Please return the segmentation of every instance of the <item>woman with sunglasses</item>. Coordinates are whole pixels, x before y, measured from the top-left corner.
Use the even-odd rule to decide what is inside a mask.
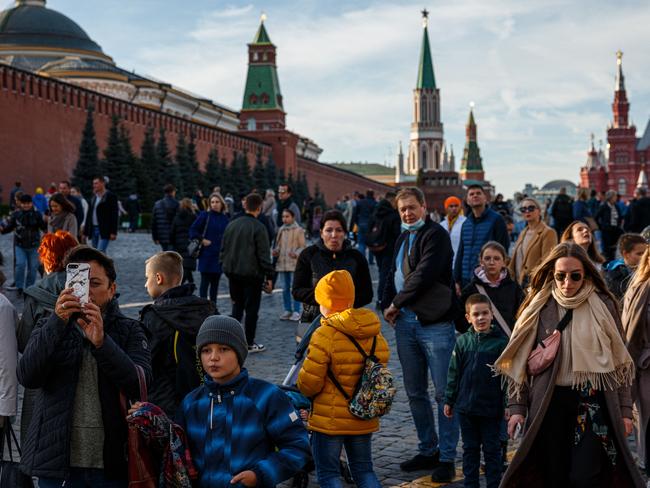
[[[640,462],[645,468],[646,474],[650,473],[650,458],[648,450],[648,443],[650,439],[650,301],[650,248],[646,247],[645,251],[624,297],[623,318],[623,324],[628,345],[628,349],[636,365],[636,378],[631,392],[638,411],[636,430],[637,452]]]
[[[541,209],[536,199],[526,198],[522,201],[519,209],[526,223],[524,230],[519,234],[509,266],[510,273],[521,286],[526,287],[529,281],[531,272],[550,252],[557,243],[557,236],[554,230],[542,221]]]
[[[605,260],[598,250],[593,232],[587,224],[579,220],[575,220],[566,228],[561,237],[560,241],[561,243],[570,242],[577,244],[584,249],[597,270],[601,270],[602,265]]]
[[[625,346],[622,329],[614,299],[607,289],[603,279],[582,247],[572,243],[558,244],[532,275],[529,293],[522,306],[509,344],[494,365],[496,372],[503,375],[508,384],[510,418],[508,424],[508,431],[512,438],[523,426],[524,437],[502,481],[501,488],[525,487],[645,487],[644,482],[628,448],[626,437],[633,431],[631,387],[634,376],[634,363]],[[545,368],[540,366],[533,377],[528,369],[530,353],[554,333],[559,333],[557,351]],[[555,331],[563,322],[567,325],[561,333]]]

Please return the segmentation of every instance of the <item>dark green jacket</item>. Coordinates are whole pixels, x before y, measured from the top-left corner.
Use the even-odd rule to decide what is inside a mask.
[[[445,399],[445,403],[449,405],[457,412],[462,414],[489,417],[503,417],[505,405],[505,392],[501,385],[501,376],[495,376],[490,367],[498,358],[507,345],[508,341],[493,325],[489,332],[477,333],[471,328],[458,338],[450,361]]]
[[[267,231],[264,225],[252,215],[246,214],[229,222],[224,233],[220,256],[223,271],[226,275],[241,278],[263,278],[272,279],[274,270],[271,260],[270,245]]]

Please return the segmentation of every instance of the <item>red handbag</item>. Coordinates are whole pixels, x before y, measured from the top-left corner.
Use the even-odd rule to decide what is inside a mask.
[[[542,341],[539,341],[537,347],[531,351],[527,361],[527,372],[529,376],[537,376],[547,369],[553,362],[559,349],[561,341],[561,334],[572,318],[573,310],[569,309],[561,320],[552,334]]]
[[[127,443],[128,479],[128,488],[156,488],[158,483],[158,475],[155,470],[150,450],[143,438],[140,432],[135,425],[128,424]],[[143,402],[147,402],[147,388],[143,368],[138,365],[135,366],[139,382],[140,396],[139,400]],[[129,405],[126,395],[121,391],[120,396],[121,404],[124,416],[126,417]]]

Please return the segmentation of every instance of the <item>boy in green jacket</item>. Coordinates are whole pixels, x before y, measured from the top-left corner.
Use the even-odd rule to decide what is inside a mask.
[[[482,446],[488,488],[498,488],[501,478],[502,467],[501,460],[500,429],[505,409],[505,393],[502,387],[500,377],[494,375],[490,367],[497,359],[509,341],[492,326],[493,317],[489,298],[480,294],[473,294],[466,300],[466,318],[472,327],[457,340],[450,362],[444,409],[444,415],[450,418],[457,413],[463,440],[463,470],[466,488],[479,488],[480,451]]]

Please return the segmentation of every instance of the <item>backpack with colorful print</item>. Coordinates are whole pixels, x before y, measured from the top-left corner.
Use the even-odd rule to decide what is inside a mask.
[[[335,386],[348,402],[348,409],[352,415],[362,419],[368,420],[383,416],[389,412],[396,392],[393,376],[389,369],[381,363],[375,355],[377,336],[374,337],[370,353],[366,352],[352,336],[345,334],[364,357],[364,366],[352,396],[347,394],[330,369],[328,369],[328,376]]]

